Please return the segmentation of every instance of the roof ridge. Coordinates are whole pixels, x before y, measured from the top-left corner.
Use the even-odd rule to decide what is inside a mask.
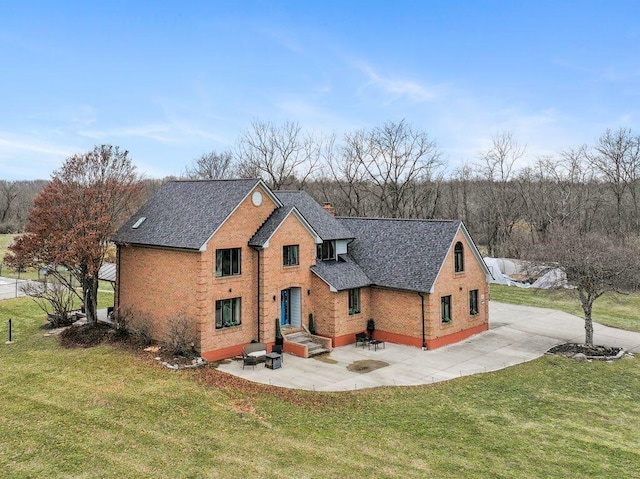
[[[177,183],[184,182],[182,183],[193,182],[195,183],[200,182],[204,183],[209,182],[225,182],[248,181],[259,181],[259,178],[236,178],[214,179],[197,179],[179,178],[177,179],[173,179],[168,181],[168,183]]]
[[[374,217],[364,217],[342,216],[336,216],[335,219],[360,220],[374,220],[397,221],[420,222],[445,222],[449,223],[460,222],[463,220],[455,219],[432,219],[410,218],[396,218]]]

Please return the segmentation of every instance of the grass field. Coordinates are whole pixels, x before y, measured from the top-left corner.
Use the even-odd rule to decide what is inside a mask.
[[[584,317],[577,294],[571,290],[562,291],[552,290],[524,289],[513,287],[491,284],[491,300],[499,302],[557,309],[580,317]],[[625,295],[611,293],[604,295],[595,301],[592,314],[594,321],[605,325],[632,331],[640,332],[640,293]]]
[[[46,338],[42,329],[43,315],[28,298],[0,302],[0,338],[6,337],[6,317],[14,318],[14,345],[0,344],[0,469],[6,478],[213,478],[264,477],[329,478],[345,477],[362,478],[463,478],[636,477],[640,468],[640,358],[628,358],[612,363],[586,363],[551,356],[498,372],[462,378],[447,383],[407,388],[383,388],[342,393],[319,393],[277,390],[268,386],[230,387],[215,381],[204,381],[214,370],[170,372],[147,360],[111,346],[69,350],[61,348],[55,338]],[[113,299],[102,294],[102,305]]]

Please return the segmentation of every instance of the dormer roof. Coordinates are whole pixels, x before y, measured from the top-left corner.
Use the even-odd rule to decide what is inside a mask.
[[[353,238],[352,233],[339,222],[334,216],[330,214],[305,191],[278,191],[274,193],[285,206],[295,206],[298,210],[317,233],[323,241],[342,239],[349,239]]]

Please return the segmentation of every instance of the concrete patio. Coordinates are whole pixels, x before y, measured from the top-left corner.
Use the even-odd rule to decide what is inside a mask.
[[[382,386],[392,386],[428,384],[468,375],[497,370],[538,358],[553,346],[567,342],[584,342],[584,322],[581,318],[555,310],[490,302],[490,330],[459,343],[431,351],[423,351],[417,348],[386,343],[386,349],[370,350],[352,345],[337,348],[321,359],[305,359],[288,354],[284,355],[283,367],[275,370],[266,369],[262,363],[255,368],[242,369],[242,361],[232,361],[218,366],[219,370],[253,381],[282,387],[321,391],[341,391]],[[640,334],[594,324],[594,343],[610,346],[622,347],[631,352],[640,353]],[[389,365],[364,373],[350,371],[346,368],[357,360],[373,360],[385,362]]]

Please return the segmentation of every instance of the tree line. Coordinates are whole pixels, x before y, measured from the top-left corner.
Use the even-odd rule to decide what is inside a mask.
[[[591,144],[568,148],[554,155],[529,159],[525,147],[508,132],[497,133],[492,139],[490,147],[454,170],[449,171],[442,151],[428,134],[404,121],[387,123],[371,129],[348,132],[341,137],[316,135],[305,131],[296,123],[275,124],[267,122],[255,122],[241,134],[234,149],[221,152],[212,151],[202,155],[185,168],[183,177],[195,179],[220,179],[236,177],[261,177],[273,189],[305,189],[320,202],[331,202],[338,215],[404,218],[453,218],[463,220],[477,242],[485,247],[489,255],[521,257],[530,245],[546,241],[551,231],[560,227],[575,228],[582,233],[613,233],[621,237],[640,234],[640,137],[629,129],[607,130]]]
[[[607,130],[592,144],[566,149],[554,155],[531,159],[527,157],[526,147],[507,132],[498,133],[492,139],[490,147],[454,170],[448,170],[445,156],[434,138],[403,120],[345,133],[341,138],[307,132],[296,122],[277,123],[255,121],[240,135],[233,150],[207,152],[185,167],[182,178],[201,179],[222,179],[238,177],[261,177],[272,189],[305,189],[320,203],[330,202],[338,215],[404,218],[444,218],[461,219],[479,244],[485,247],[488,255],[521,257],[530,245],[545,241],[553,227],[572,226],[582,233],[603,232],[624,236],[640,234],[640,137],[629,129]],[[22,231],[34,199],[47,181],[0,181],[0,233],[17,233]],[[149,197],[169,178],[142,180],[144,196]]]

